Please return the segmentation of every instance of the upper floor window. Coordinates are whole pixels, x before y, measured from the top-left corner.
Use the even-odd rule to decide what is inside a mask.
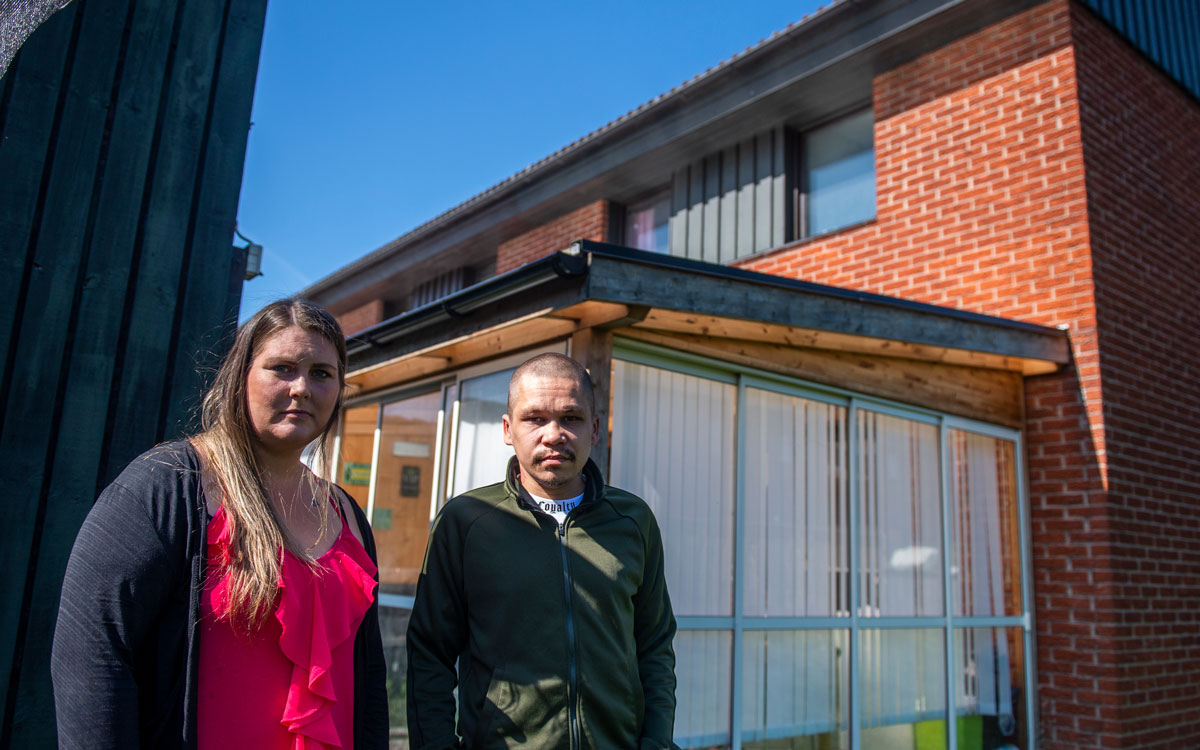
[[[875,175],[873,137],[873,112],[869,109],[806,132],[803,137],[803,149],[805,209],[804,236],[814,236],[875,218]]]
[[[629,247],[658,252],[669,252],[670,191],[664,191],[627,207],[623,244]]]

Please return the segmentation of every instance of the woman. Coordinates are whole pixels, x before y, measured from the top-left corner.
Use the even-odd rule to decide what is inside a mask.
[[[159,446],[133,461],[101,495],[80,530],[66,571],[51,664],[62,748],[385,748],[388,732],[384,666],[378,616],[374,542],[362,511],[343,491],[316,478],[300,460],[305,447],[316,440],[321,455],[341,408],[346,360],[343,334],[331,315],[309,302],[286,300],[270,304],[244,324],[203,403],[203,431],[189,440]]]

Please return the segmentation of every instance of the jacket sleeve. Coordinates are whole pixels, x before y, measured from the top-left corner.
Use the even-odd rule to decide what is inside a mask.
[[[386,679],[386,664],[379,618],[379,590],[377,587],[376,596],[359,627],[356,637],[355,713],[355,750],[386,750],[389,742],[390,725]],[[344,505],[351,508],[369,557],[378,566],[377,553],[371,528],[362,509],[340,487],[336,490]]]
[[[407,684],[408,731],[412,750],[442,750],[459,747],[455,727],[455,708],[453,691],[457,684],[456,661],[465,648],[467,628],[462,565],[463,554],[462,537],[457,532],[452,502],[437,516],[431,530],[424,563],[419,578],[406,638],[408,663]]]
[[[139,648],[146,642],[173,587],[180,585],[176,573],[181,555],[172,555],[165,539],[169,538],[152,518],[141,496],[114,482],[101,494],[79,531],[66,568],[50,660],[60,748],[139,747],[139,699],[135,665]]]
[[[639,750],[664,750],[675,747],[672,740],[676,701],[675,659],[672,642],[676,631],[676,624],[665,582],[663,549],[660,530],[652,516],[645,535],[646,552],[642,583],[634,599],[634,623],[639,673],[644,695],[644,718]]]

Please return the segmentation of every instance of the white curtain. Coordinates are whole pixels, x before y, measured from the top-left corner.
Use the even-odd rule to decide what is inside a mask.
[[[663,535],[666,577],[676,616],[732,616],[735,489],[735,388],[729,384],[617,360],[614,364],[612,426],[611,483],[643,497],[653,509]],[[675,638],[677,693],[675,740],[681,747],[709,747],[730,742],[732,671],[732,631],[680,631]]]
[[[848,631],[781,631],[749,631],[744,635],[743,702],[742,731],[744,741],[762,741],[846,731],[849,705],[848,680]]]
[[[682,748],[706,748],[730,743],[732,635],[731,631],[698,631],[679,631],[674,640],[677,686],[676,692],[677,706],[674,729],[674,741]]]
[[[617,360],[614,364],[612,426],[611,483],[639,495],[652,507],[662,531],[666,560],[666,578],[676,616],[731,616],[735,496],[735,387],[725,383]]]
[[[844,407],[751,388],[746,390],[745,487],[745,545],[744,612],[746,616],[831,616],[848,613],[848,548],[846,464],[846,411]]]
[[[951,460],[951,505],[955,537],[955,615],[999,616],[1019,613],[1019,563],[1017,556],[1014,446],[1012,442],[962,430],[951,430],[949,435]],[[995,638],[990,630],[967,630],[960,635],[958,653],[961,676],[957,699],[959,708],[963,713],[993,715],[1007,722],[1012,715],[1012,681],[1008,639],[1001,633]]]
[[[906,630],[877,629],[860,631],[859,675],[862,694],[860,700],[863,728],[904,724],[946,717],[944,630],[937,629]]]
[[[507,409],[507,389],[513,370],[511,369],[463,381],[460,398],[453,483],[451,496],[482,486],[502,481],[509,459],[513,454],[512,448],[504,443],[501,417]]]
[[[861,409],[858,413],[859,522],[860,534],[860,616],[936,616],[944,613],[944,557],[942,546],[939,434],[937,426]]]
[[[663,531],[667,577],[676,615],[695,630],[681,630],[676,638],[678,701],[675,742],[684,747],[727,745],[734,730],[747,742],[773,742],[795,737],[839,747],[848,729],[849,683],[858,680],[863,747],[896,747],[915,738],[914,722],[947,719],[946,629],[938,623],[926,628],[871,628],[871,620],[882,617],[944,617],[947,565],[954,580],[955,616],[1014,615],[1021,611],[1016,506],[1015,442],[951,429],[944,447],[939,425],[867,409],[858,409],[856,442],[850,444],[849,407],[753,387],[744,389],[744,523],[736,525],[737,387],[711,379],[615,359],[613,385],[611,482],[647,499]],[[1001,727],[1013,725],[1012,686],[1020,684],[1020,630],[954,629],[955,713],[994,716]],[[733,629],[696,622],[694,618],[733,618],[734,550],[741,543],[744,566],[742,581],[741,716],[732,717]],[[859,617],[858,674],[849,674],[850,630],[769,629],[754,618],[852,617]],[[858,560],[849,559],[850,465],[857,472]],[[943,548],[942,460],[949,461],[952,553]],[[849,601],[850,575],[858,576],[860,602]]]

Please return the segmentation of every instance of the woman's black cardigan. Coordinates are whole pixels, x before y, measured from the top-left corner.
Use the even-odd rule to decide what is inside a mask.
[[[53,645],[52,670],[60,748],[195,748],[201,594],[205,569],[207,507],[200,486],[200,465],[194,449],[186,441],[162,445],[135,459],[99,497],[78,533],[67,567]],[[356,749],[388,747],[388,711],[377,597],[358,629],[354,645],[354,736]],[[375,562],[376,550],[364,513],[351,501],[368,556]]]

